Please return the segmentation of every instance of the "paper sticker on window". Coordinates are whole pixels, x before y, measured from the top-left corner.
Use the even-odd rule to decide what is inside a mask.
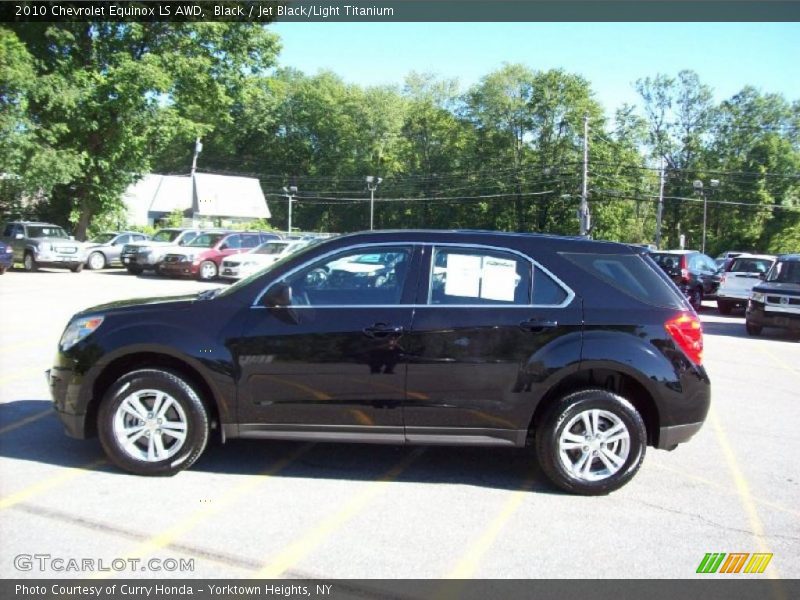
[[[488,256],[483,259],[482,281],[480,297],[485,299],[509,302],[514,302],[516,284],[517,282],[516,261]]]
[[[481,270],[482,257],[470,255],[448,254],[447,259],[444,294],[452,296],[471,297],[479,297],[480,292]]]

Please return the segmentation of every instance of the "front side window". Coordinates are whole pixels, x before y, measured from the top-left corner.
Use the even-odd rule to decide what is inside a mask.
[[[49,226],[28,226],[28,237],[33,238],[43,238],[47,237],[52,238],[69,239],[69,237],[61,227]]]
[[[767,276],[766,280],[770,282],[787,283],[800,284],[800,261],[777,261],[774,265]]]
[[[516,255],[500,251],[465,248],[451,248],[435,248],[429,288],[429,304],[438,305],[478,305],[489,304],[529,305],[531,301],[531,262]]]
[[[412,250],[410,246],[350,250],[315,262],[300,269],[285,280],[292,292],[292,304],[296,306],[356,306],[400,304],[402,294],[410,263]]]

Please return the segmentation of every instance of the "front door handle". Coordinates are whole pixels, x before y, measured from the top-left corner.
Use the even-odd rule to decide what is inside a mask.
[[[523,330],[535,333],[541,332],[547,329],[552,329],[557,327],[558,325],[557,321],[537,319],[530,319],[520,323],[519,326]]]
[[[375,323],[374,325],[363,329],[363,333],[367,336],[372,338],[393,337],[402,335],[404,331],[403,326],[394,326],[384,323]]]

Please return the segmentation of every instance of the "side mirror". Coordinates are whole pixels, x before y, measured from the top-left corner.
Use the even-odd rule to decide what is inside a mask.
[[[22,233],[18,233],[15,235],[15,239],[17,240],[21,240],[24,239],[24,235]]]
[[[272,286],[262,298],[262,304],[268,308],[287,307],[291,305],[292,299],[291,287],[286,283],[282,281],[279,281]]]

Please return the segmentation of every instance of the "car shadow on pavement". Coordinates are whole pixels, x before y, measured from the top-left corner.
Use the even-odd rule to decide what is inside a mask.
[[[798,340],[798,335],[783,329],[769,328],[764,328],[762,332],[759,336],[752,336],[747,333],[745,327],[744,320],[740,318],[736,319],[721,317],[722,320],[710,320],[704,319],[702,324],[704,335],[710,335],[725,336],[768,341],[796,343]]]
[[[306,445],[309,450],[270,476],[280,478],[328,479],[359,481],[374,481],[383,477],[419,447],[423,451],[395,479],[400,482],[430,483],[474,486],[510,490],[526,489],[547,494],[563,494],[547,482],[531,449],[432,446],[427,447],[337,443],[315,443],[263,440],[235,440],[222,444],[214,440],[191,470],[195,472],[261,476]],[[91,465],[94,470],[126,477],[135,477],[110,464],[95,466],[105,455],[97,438],[78,440],[66,436],[49,400],[18,400],[0,404],[0,457],[72,468]]]

